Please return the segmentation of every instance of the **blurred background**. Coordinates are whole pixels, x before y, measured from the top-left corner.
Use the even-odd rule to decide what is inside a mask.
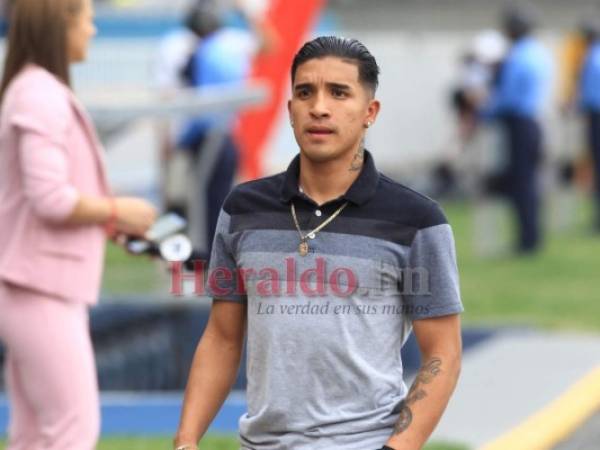
[[[142,195],[163,209],[187,214],[190,235],[200,255],[210,248],[209,202],[198,210],[198,198],[207,190],[206,175],[228,136],[239,158],[235,179],[241,181],[282,171],[298,151],[286,114],[291,56],[311,35],[334,34],[361,39],[377,59],[382,71],[378,96],[383,105],[379,119],[368,135],[367,144],[381,172],[442,202],[455,232],[463,296],[465,360],[461,382],[429,450],[489,448],[556,399],[597,366],[600,359],[600,219],[593,147],[600,145],[600,120],[594,121],[600,113],[600,75],[600,50],[593,50],[600,35],[600,3],[590,0],[538,0],[525,7],[511,5],[514,20],[525,22],[527,34],[512,40],[505,34],[507,2],[472,0],[262,0],[212,2],[222,28],[244,30],[257,43],[242,56],[230,51],[246,47],[243,41],[223,41],[221,60],[248,58],[248,67],[232,76],[198,82],[190,56],[202,50],[203,40],[181,34],[192,0],[96,0],[97,35],[88,60],[73,71],[75,89],[90,111],[106,147],[110,178],[116,193]],[[177,425],[181,397],[193,352],[208,318],[210,299],[194,295],[193,279],[183,282],[183,295],[173,295],[173,280],[166,263],[125,254],[121,249],[109,245],[101,303],[92,313],[92,329],[103,396],[103,448],[167,448]],[[600,394],[595,390],[570,426],[535,446],[502,448],[599,449]],[[234,449],[238,416],[244,411],[244,370],[242,366],[236,388],[214,424],[204,449]],[[222,141],[193,141],[196,148],[186,152],[182,137],[193,123],[213,126],[217,116]],[[531,96],[536,106],[524,115],[534,126],[517,132],[504,119]],[[539,138],[534,163],[515,158],[513,152],[528,145],[528,129]],[[412,340],[403,350],[408,382],[420,363]],[[527,245],[527,228],[533,214],[537,219],[535,244]],[[0,437],[8,422],[6,400],[0,396]],[[521,202],[520,197],[534,183],[539,202]],[[535,50],[518,50],[521,37],[535,41]],[[510,85],[511,69],[521,74],[515,84]],[[0,39],[0,65],[5,45]],[[6,16],[0,26],[6,32]]]

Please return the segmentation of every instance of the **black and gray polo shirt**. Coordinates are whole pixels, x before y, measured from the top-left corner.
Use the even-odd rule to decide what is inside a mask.
[[[208,279],[209,290],[214,298],[245,303],[248,317],[247,413],[240,418],[241,448],[256,450],[359,450],[380,448],[389,437],[398,416],[399,404],[406,394],[400,350],[411,330],[412,321],[462,312],[452,231],[440,207],[434,201],[395,182],[377,171],[371,154],[366,152],[363,170],[344,196],[319,206],[299,190],[299,156],[295,158],[285,173],[238,185],[224,203],[215,235]],[[303,235],[314,229],[346,202],[348,206],[328,226],[308,240],[310,252],[305,257],[299,254],[300,237],[290,213],[293,201]]]

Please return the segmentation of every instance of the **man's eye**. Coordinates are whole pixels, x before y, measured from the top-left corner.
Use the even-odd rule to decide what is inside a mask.
[[[332,95],[337,98],[345,98],[347,95],[346,91],[339,89],[333,89],[332,91]]]
[[[307,89],[302,89],[297,91],[297,96],[300,98],[304,98],[308,97],[309,93],[309,90]]]

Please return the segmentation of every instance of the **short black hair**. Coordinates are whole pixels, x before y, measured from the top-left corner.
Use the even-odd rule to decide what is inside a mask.
[[[589,42],[594,42],[600,38],[600,20],[595,16],[590,17],[586,17],[580,20],[579,26],[580,34]]]
[[[336,36],[322,36],[305,43],[295,56],[292,64],[291,73],[292,84],[294,83],[297,70],[299,66],[313,59],[318,59],[330,56],[339,58],[350,61],[357,64],[359,71],[359,81],[365,85],[375,93],[378,87],[380,70],[375,58],[366,47],[366,46],[356,39],[345,38]]]
[[[538,24],[538,11],[531,3],[527,2],[513,3],[506,4],[502,14],[502,24],[505,31],[511,39],[516,40],[520,39],[531,34]]]
[[[221,27],[221,18],[214,5],[210,2],[203,0],[195,3],[189,8],[183,20],[184,26],[190,30],[200,38],[204,38],[217,30]]]

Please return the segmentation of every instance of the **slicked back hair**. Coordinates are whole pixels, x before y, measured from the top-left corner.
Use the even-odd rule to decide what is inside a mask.
[[[355,39],[346,38],[334,36],[322,36],[304,44],[295,56],[292,64],[291,75],[292,85],[295,81],[296,73],[299,66],[313,59],[318,59],[328,57],[336,57],[348,61],[357,65],[359,72],[359,81],[375,94],[378,87],[380,70],[378,65],[374,57],[369,51],[364,44]]]

